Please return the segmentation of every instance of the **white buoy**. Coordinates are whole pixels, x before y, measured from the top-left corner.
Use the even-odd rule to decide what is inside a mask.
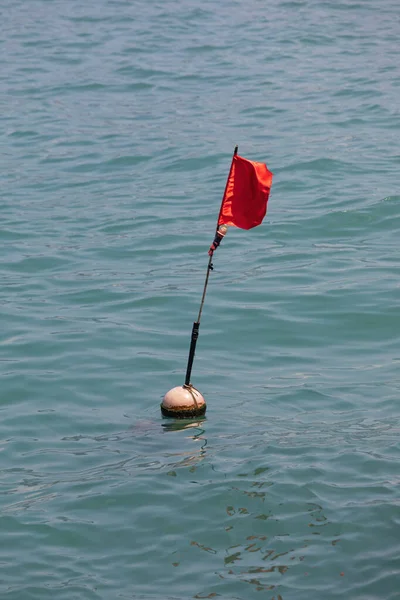
[[[184,419],[198,417],[204,415],[206,411],[206,403],[204,398],[200,392],[191,385],[176,386],[167,392],[161,404],[161,411],[164,416]]]

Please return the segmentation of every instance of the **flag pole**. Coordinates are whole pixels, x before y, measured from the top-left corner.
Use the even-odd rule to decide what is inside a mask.
[[[199,332],[200,322],[205,299],[210,273],[213,269],[213,265],[212,263],[214,250],[218,247],[225,234],[219,231],[219,226],[218,224],[222,209],[225,196],[232,171],[235,156],[237,155],[238,149],[238,145],[236,145],[233,154],[230,169],[227,180],[224,193],[222,198],[220,210],[218,216],[214,241],[209,252],[209,258],[204,286],[197,320],[193,323],[190,347],[186,372],[184,387],[189,388],[193,387],[190,381],[192,369]]]

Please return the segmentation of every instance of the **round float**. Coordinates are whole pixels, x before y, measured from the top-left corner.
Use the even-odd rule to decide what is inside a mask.
[[[185,419],[198,417],[204,415],[206,411],[206,403],[204,398],[200,392],[191,385],[184,385],[182,386],[174,387],[166,393],[161,404],[161,413],[166,417]]]

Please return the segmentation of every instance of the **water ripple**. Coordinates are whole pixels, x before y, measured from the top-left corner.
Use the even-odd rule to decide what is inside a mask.
[[[3,3],[0,43],[7,52],[0,77],[3,135],[0,141],[2,242],[0,363],[2,378],[0,444],[1,592],[6,599],[207,598],[289,600],[350,599],[394,600],[398,597],[399,411],[398,259],[399,200],[397,4],[391,0],[375,3],[274,0],[267,8],[255,0],[245,3],[148,3],[124,0],[73,2],[8,0]],[[275,176],[267,217],[261,227],[248,232],[231,229],[217,253],[206,299],[193,377],[208,400],[207,419],[192,423],[161,420],[158,405],[164,392],[183,380],[192,322],[197,313],[213,232],[234,144],[238,143],[242,155],[267,162]]]

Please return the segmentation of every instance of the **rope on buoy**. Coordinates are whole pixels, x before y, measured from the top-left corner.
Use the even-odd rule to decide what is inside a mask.
[[[195,405],[195,409],[198,410],[198,404],[195,395],[193,391],[194,390],[198,391],[192,384],[188,384],[184,383],[182,387],[185,389],[187,389],[191,395],[193,399],[193,401]]]

